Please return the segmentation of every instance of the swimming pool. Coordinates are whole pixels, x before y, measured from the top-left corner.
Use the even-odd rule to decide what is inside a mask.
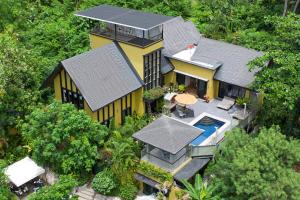
[[[213,134],[217,131],[216,130],[223,126],[225,123],[225,122],[212,118],[213,117],[203,116],[199,121],[194,124],[193,125],[193,126],[202,130],[203,130],[203,133],[194,140],[193,140],[191,144],[195,146],[197,146],[199,145],[207,139]]]

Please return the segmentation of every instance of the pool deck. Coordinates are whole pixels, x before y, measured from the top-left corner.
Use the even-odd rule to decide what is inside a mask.
[[[239,120],[233,119],[230,113],[233,113],[233,108],[228,111],[218,108],[217,106],[220,101],[221,100],[215,99],[211,100],[209,103],[203,102],[203,100],[202,99],[198,99],[198,100],[195,104],[187,106],[187,108],[192,109],[194,112],[194,117],[190,117],[182,118],[177,117],[174,113],[171,113],[171,117],[175,119],[179,120],[186,123],[190,123],[199,116],[203,113],[207,113],[215,116],[219,118],[224,119],[231,122],[231,126],[232,128],[238,125],[239,124]]]

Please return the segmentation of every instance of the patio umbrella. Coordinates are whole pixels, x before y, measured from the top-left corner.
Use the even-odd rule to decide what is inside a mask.
[[[196,97],[190,94],[184,93],[182,94],[178,94],[175,98],[176,102],[183,105],[191,105],[196,103],[197,101]]]

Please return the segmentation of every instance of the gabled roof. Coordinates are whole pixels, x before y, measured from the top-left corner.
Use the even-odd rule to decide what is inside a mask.
[[[214,77],[215,79],[243,87],[247,87],[253,82],[255,73],[259,70],[254,70],[250,72],[247,64],[252,60],[263,55],[263,53],[255,50],[220,41],[210,39],[202,37],[201,38],[192,57],[192,60],[207,62],[211,59],[212,60],[219,60],[222,65],[217,71]]]
[[[187,48],[188,45],[193,44],[197,44],[201,36],[194,24],[192,22],[186,21],[181,17],[177,17],[165,23],[164,24],[163,36],[164,38],[163,42],[164,48],[163,52],[165,56],[170,56],[183,50]]]
[[[160,25],[169,20],[173,18],[173,17],[156,14],[138,11],[133,9],[123,8],[107,5],[102,5],[98,6],[76,13],[75,15],[86,18],[115,24],[144,30],[148,30],[155,27]]]
[[[143,82],[139,77],[133,67],[126,58],[127,58],[117,43],[112,43],[104,46],[73,57],[65,60],[61,62],[63,66],[70,76],[90,107],[93,112],[129,93],[143,86]]]
[[[189,144],[203,132],[201,130],[189,125],[171,118],[166,116],[162,116],[139,131],[133,134],[133,138],[156,147],[167,152],[174,154],[178,153],[182,149]]]

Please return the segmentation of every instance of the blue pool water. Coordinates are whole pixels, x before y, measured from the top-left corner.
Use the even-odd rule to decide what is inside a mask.
[[[200,144],[209,137],[216,131],[216,128],[219,128],[225,124],[226,123],[209,117],[205,116],[196,123],[193,126],[198,128],[204,130],[202,134],[195,139],[191,144],[195,146],[199,145]]]

